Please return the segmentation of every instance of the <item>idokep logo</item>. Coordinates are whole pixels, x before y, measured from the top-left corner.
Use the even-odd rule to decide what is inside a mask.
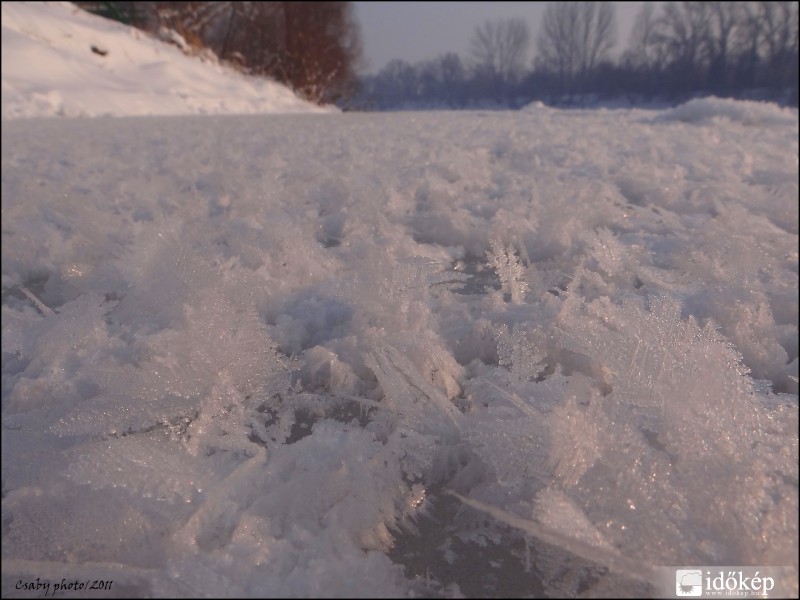
[[[792,585],[783,582],[794,582],[794,590],[797,590],[797,569],[792,567],[754,567],[750,566],[728,567],[706,567],[697,566],[681,569],[676,568],[654,567],[654,583],[665,597],[672,597],[670,589],[674,583],[674,597],[717,598],[761,598],[773,596],[778,597],[797,597],[797,593],[791,590]]]
[[[703,595],[703,577],[701,569],[679,570],[675,573],[676,596],[683,597],[699,597]]]
[[[758,570],[753,574],[751,569],[745,570],[731,570],[707,571],[705,581],[708,595],[768,596],[775,586],[775,578],[769,576],[761,575]]]

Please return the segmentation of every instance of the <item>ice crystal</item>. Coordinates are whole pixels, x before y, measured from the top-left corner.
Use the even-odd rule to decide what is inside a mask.
[[[502,325],[496,335],[498,356],[500,365],[510,370],[512,377],[518,381],[524,382],[535,378],[539,370],[539,366],[546,354],[530,337],[541,338],[528,333],[522,325],[515,324],[510,333],[507,325]]]
[[[491,239],[490,248],[487,252],[487,258],[490,266],[495,269],[500,280],[504,295],[514,304],[523,304],[530,285],[526,279],[527,271],[520,258],[514,251],[512,247],[506,247],[499,239]]]

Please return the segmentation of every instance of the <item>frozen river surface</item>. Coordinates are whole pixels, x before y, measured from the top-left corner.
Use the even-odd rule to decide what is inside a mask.
[[[492,112],[29,120],[2,123],[2,392],[3,596],[25,596],[19,581],[114,580],[110,596],[344,596],[657,595],[651,568],[661,565],[781,565],[795,568],[785,589],[797,591],[798,521],[798,112],[763,104],[708,99],[661,111],[560,111],[536,105],[519,112]]]

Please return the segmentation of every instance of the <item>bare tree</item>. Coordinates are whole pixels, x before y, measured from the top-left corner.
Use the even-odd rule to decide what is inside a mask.
[[[709,3],[710,28],[708,40],[709,50],[709,83],[714,90],[725,91],[730,85],[732,72],[730,63],[733,56],[740,53],[739,44],[743,41],[740,33],[745,24],[744,2],[714,1]]]
[[[471,51],[476,70],[498,80],[503,83],[514,83],[521,75],[526,61],[530,37],[528,27],[525,21],[519,18],[512,18],[505,20],[487,21],[477,27],[471,43]]]
[[[658,23],[655,17],[656,3],[646,2],[642,6],[637,16],[630,35],[628,48],[622,56],[623,63],[630,67],[645,69],[656,69],[662,66],[664,57],[657,43],[658,29]]]
[[[762,58],[763,68],[760,78],[780,87],[790,89],[791,101],[796,104],[798,97],[798,31],[799,11],[797,2],[787,1],[774,2],[762,1],[754,4],[748,3],[748,14],[749,20],[758,37],[758,55]]]
[[[412,103],[418,100],[421,93],[420,79],[417,67],[399,59],[393,59],[374,77],[375,87],[378,92],[377,100],[382,108],[401,106],[407,103]]]
[[[761,93],[767,90],[776,98],[796,104],[798,80],[798,3],[789,1],[773,2],[731,2],[705,1],[701,2],[669,2],[661,4],[661,13],[657,18],[651,4],[647,4],[640,10],[623,63],[638,91],[684,95],[702,91],[734,95],[743,91]]]
[[[434,59],[421,63],[418,67],[419,82],[422,98],[431,104],[443,103],[450,107],[456,107],[459,103],[464,101],[463,95],[466,78],[466,73],[459,56],[454,53],[446,53]]]
[[[537,40],[537,67],[545,71],[555,73],[561,78],[564,91],[572,90],[577,77],[585,77],[603,61],[609,59],[609,54],[617,40],[615,10],[611,2],[558,2],[547,5]]]
[[[665,5],[659,25],[659,41],[663,46],[670,64],[670,87],[675,91],[702,89],[706,82],[706,75],[711,55],[711,50],[708,42],[711,35],[710,5],[706,2],[687,2],[670,2]]]
[[[743,2],[722,2],[718,1],[690,2],[666,2],[662,16],[657,23],[658,31],[655,37],[655,45],[659,46],[668,62],[668,82],[673,91],[684,91],[702,89],[725,93],[733,85],[739,71],[745,70],[741,65],[748,65],[751,72],[757,60],[757,41],[761,24],[752,15],[753,6]]]
[[[660,75],[666,63],[666,53],[663,45],[660,41],[660,23],[655,14],[656,3],[647,2],[643,4],[638,14],[629,38],[628,48],[623,55],[620,66],[627,71],[627,80],[624,87],[633,92],[641,93],[648,97],[654,95],[659,85]]]
[[[762,54],[767,62],[779,61],[785,59],[798,50],[798,3],[789,1],[763,1],[747,5],[749,9],[748,15],[755,25],[759,35],[758,39]]]
[[[348,2],[282,2],[284,49],[280,56],[276,76],[287,83],[302,96],[315,102],[332,102],[350,94],[356,81],[355,71],[361,56],[360,34],[353,12],[352,4]]]

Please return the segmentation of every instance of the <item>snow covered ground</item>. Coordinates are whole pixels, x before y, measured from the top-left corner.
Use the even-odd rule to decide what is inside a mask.
[[[110,590],[79,591],[81,596],[659,596],[653,568],[663,565],[753,565],[790,567],[778,583],[784,596],[798,593],[798,112],[766,104],[705,99],[662,111],[561,111],[537,105],[518,112],[266,115],[4,120],[2,130],[2,596],[34,597],[22,584],[114,581]]]
[[[2,118],[57,116],[105,116],[254,113],[335,112],[336,108],[321,108],[301,100],[286,87],[265,79],[247,77],[217,63],[213,55],[204,57],[186,56],[177,46],[160,41],[139,30],[91,14],[68,2],[2,2]]]

